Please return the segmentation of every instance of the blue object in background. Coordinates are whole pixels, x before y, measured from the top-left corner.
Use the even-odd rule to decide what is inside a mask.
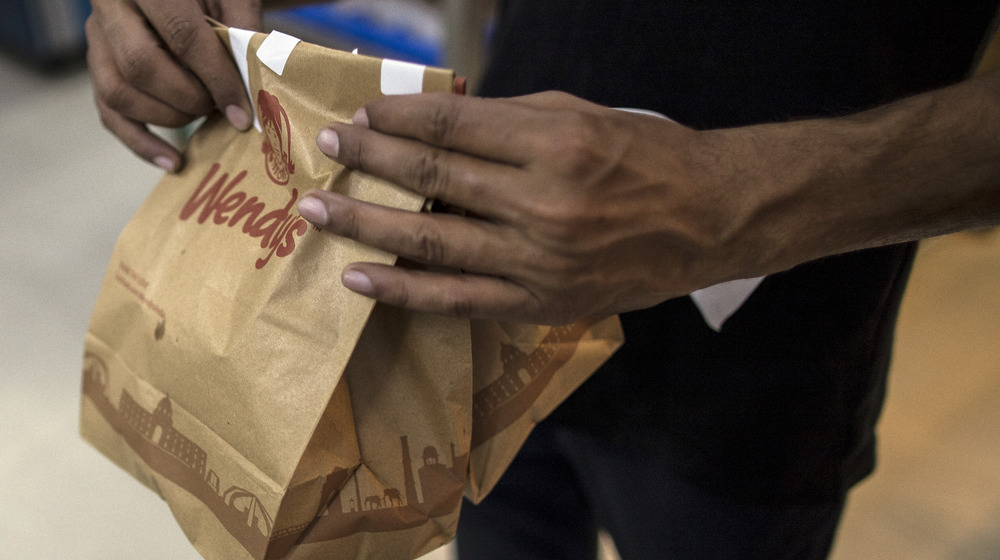
[[[362,54],[396,59],[428,65],[443,65],[444,47],[441,42],[422,36],[403,26],[398,26],[379,21],[372,15],[333,4],[320,4],[282,10],[276,14],[285,22],[341,44],[359,48]]]
[[[91,9],[88,0],[0,0],[0,47],[35,64],[50,65],[81,58],[86,48],[84,25]]]
[[[275,15],[284,23],[344,48],[357,48],[364,54],[430,65],[443,65],[444,47],[440,38],[430,37],[405,24],[405,13],[394,21],[345,2],[341,4],[317,4],[275,11]],[[50,65],[81,58],[86,48],[84,24],[91,11],[89,0],[0,0],[0,48],[30,62],[41,65]],[[383,9],[395,10],[406,3],[398,2],[394,6],[383,1]]]

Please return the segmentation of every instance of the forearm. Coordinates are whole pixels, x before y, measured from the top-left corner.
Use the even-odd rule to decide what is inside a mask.
[[[1000,223],[1000,76],[994,74],[849,117],[760,126],[718,132],[724,135],[741,135],[759,157],[750,174],[759,184],[747,186],[749,199],[742,203],[747,212],[740,227],[755,240],[758,259],[747,266],[762,268],[757,272],[774,272],[814,258],[858,249],[918,239],[974,227]]]
[[[774,273],[823,256],[1000,222],[1000,81],[995,76],[966,83],[847,118],[804,121],[699,132],[662,119],[611,110],[553,91],[509,100],[444,95],[386,96],[368,103],[353,123],[335,123],[317,139],[321,150],[341,164],[464,209],[477,217],[397,212],[325,191],[310,191],[298,208],[304,217],[322,229],[436,268],[462,270],[461,274],[414,271],[357,262],[345,269],[343,282],[350,289],[385,303],[425,311],[551,324],[645,308],[720,282]]]

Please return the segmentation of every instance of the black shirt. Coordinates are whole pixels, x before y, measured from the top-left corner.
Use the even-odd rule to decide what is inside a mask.
[[[678,298],[649,309],[622,314],[627,344],[553,414],[549,421],[585,429],[615,444],[667,456],[677,473],[714,492],[745,501],[770,504],[809,503],[836,499],[874,468],[874,429],[884,396],[895,318],[915,248],[907,243],[814,261],[767,278],[719,333],[708,328],[690,298]],[[997,7],[994,0],[885,1],[831,0],[825,2],[706,0],[507,0],[500,6],[491,59],[480,93],[486,96],[513,96],[554,88],[609,106],[654,109],[688,126],[705,129],[849,113],[963,79]]]

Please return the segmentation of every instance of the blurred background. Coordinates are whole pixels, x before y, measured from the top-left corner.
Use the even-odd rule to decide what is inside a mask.
[[[118,233],[159,178],[161,172],[131,155],[99,124],[82,58],[87,3],[81,0],[0,0],[0,505],[0,558],[23,559],[149,560],[198,558],[162,501],[79,439],[77,426],[82,345],[91,308]],[[1000,556],[1000,232],[984,229],[924,242],[901,314],[888,400],[880,429],[880,460],[877,472],[853,491],[833,556],[834,560],[991,560]],[[488,11],[480,2],[401,0],[346,0],[335,7],[323,5],[269,14],[268,24],[308,40],[375,55],[453,67],[474,81],[481,66],[481,38]],[[439,560],[453,557],[450,548],[427,557]],[[606,557],[614,558],[613,544],[606,543]]]

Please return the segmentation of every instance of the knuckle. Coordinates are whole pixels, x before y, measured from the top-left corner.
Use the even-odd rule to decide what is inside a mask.
[[[179,58],[184,59],[194,45],[196,37],[196,28],[195,24],[189,16],[177,14],[168,19],[163,28],[163,38],[169,50]]]
[[[401,281],[394,281],[382,286],[375,284],[376,291],[374,295],[377,300],[382,301],[394,306],[407,307],[410,305],[412,299],[409,291],[405,283]]]
[[[357,212],[350,210],[344,213],[340,226],[342,229],[344,236],[355,240],[359,240],[361,233],[361,221]]]
[[[413,253],[413,257],[420,261],[427,263],[440,264],[444,263],[447,254],[443,238],[440,231],[436,228],[425,223],[422,223],[413,230],[409,242]]]
[[[533,210],[535,229],[540,233],[540,239],[535,240],[545,245],[550,251],[562,252],[571,247],[578,247],[587,239],[599,222],[590,210],[584,192],[577,197],[568,199],[539,201]]]
[[[348,142],[344,134],[340,134],[340,159],[348,166],[363,172],[368,173],[372,172],[372,164],[366,142],[362,140],[355,142]]]
[[[426,139],[431,143],[437,145],[442,145],[447,144],[449,138],[453,136],[455,126],[455,122],[451,108],[448,104],[437,104],[433,110],[429,118],[426,122]]]
[[[596,169],[603,165],[606,158],[602,146],[599,118],[593,116],[574,112],[567,116],[559,134],[552,142],[550,146],[553,164],[564,173],[571,177],[586,176]]]
[[[457,279],[459,282],[455,289],[440,291],[436,291],[434,298],[433,305],[437,312],[446,315],[465,318],[475,316],[477,308],[470,298],[465,286],[464,277],[459,276]]]
[[[327,209],[327,220],[323,225],[324,229],[328,229],[335,234],[353,240],[358,240],[361,233],[361,219],[356,209],[350,204],[342,204],[338,203],[330,204],[328,200],[323,199],[323,203]]]
[[[124,83],[118,82],[101,89],[99,93],[101,100],[110,108],[120,113],[124,113],[128,112],[132,105],[132,100],[131,89]]]
[[[407,179],[410,185],[429,198],[439,198],[447,181],[447,173],[440,160],[441,156],[440,152],[432,150],[414,159]]]
[[[456,317],[472,317],[474,307],[471,302],[467,298],[449,294],[447,297],[445,308],[447,313]]]
[[[594,259],[581,252],[555,251],[549,251],[548,259],[539,272],[545,280],[540,281],[539,285],[546,286],[546,290],[555,293],[567,293],[584,285],[592,276],[594,272]]]
[[[152,78],[154,71],[153,64],[151,64],[149,54],[146,49],[139,47],[126,48],[121,51],[121,55],[119,59],[119,70],[123,78],[131,84],[142,85],[149,83]]]

